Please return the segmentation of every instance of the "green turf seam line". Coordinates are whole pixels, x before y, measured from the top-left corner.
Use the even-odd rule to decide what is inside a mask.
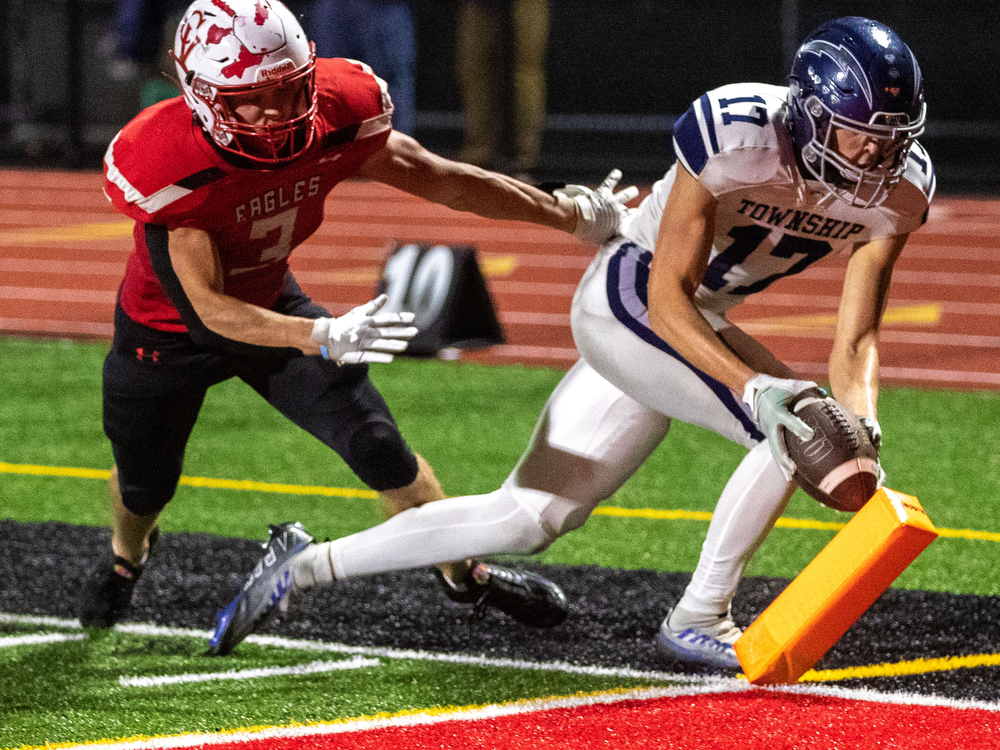
[[[193,487],[301,495],[314,495],[350,498],[375,499],[379,496],[376,491],[358,489],[259,482],[255,481],[182,476],[179,484]],[[600,506],[593,511],[593,515],[634,518],[649,520],[687,520],[707,522],[711,520],[712,514],[704,511],[646,509],[629,509],[610,506]],[[0,474],[10,474],[108,480],[111,471],[71,467],[59,467],[25,464],[13,464],[0,462]],[[811,530],[838,531],[844,527],[845,523],[780,517],[775,524],[776,528]],[[982,541],[1000,542],[1000,533],[970,529],[955,529],[936,527],[940,537]]]
[[[259,646],[319,653],[334,653],[365,657],[420,661],[479,667],[523,670],[662,682],[699,684],[720,678],[715,677],[633,669],[628,667],[609,667],[574,664],[558,661],[544,662],[448,652],[435,652],[423,650],[356,646],[330,642],[296,639],[278,636],[252,634],[243,642]],[[113,628],[115,632],[146,637],[175,637],[207,640],[213,633],[207,630],[180,628],[144,623],[118,623]],[[5,623],[77,630],[82,627],[78,619],[59,618],[48,616],[13,614],[0,611],[0,624]]]

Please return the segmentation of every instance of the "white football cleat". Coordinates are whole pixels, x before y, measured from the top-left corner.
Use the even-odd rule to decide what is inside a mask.
[[[719,615],[717,619],[704,617],[682,611],[680,617],[675,617],[676,607],[669,611],[656,637],[656,645],[658,650],[665,655],[686,661],[718,667],[736,669],[741,668],[733,645],[742,634],[742,630],[734,624],[730,612]],[[671,618],[675,621],[671,627]]]

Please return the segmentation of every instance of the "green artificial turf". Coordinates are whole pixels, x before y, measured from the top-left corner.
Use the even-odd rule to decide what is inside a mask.
[[[418,706],[427,709],[468,706],[646,685],[651,682],[626,678],[380,657],[374,666],[304,675],[281,675],[238,680],[212,679],[202,682],[152,686],[121,685],[119,678],[209,675],[235,670],[262,669],[350,659],[349,655],[243,644],[238,657],[206,657],[203,638],[144,636],[108,631],[91,633],[85,640],[5,648],[0,665],[0,707],[4,708],[0,734],[0,747],[34,746],[60,742],[223,731],[256,726],[300,724],[406,711]],[[0,637],[36,631],[26,627],[0,624]]]
[[[449,495],[489,492],[501,483],[519,458],[543,405],[563,373],[551,369],[398,359],[393,365],[372,367],[372,375],[413,447],[431,462]],[[891,487],[918,497],[938,527],[1000,532],[1000,393],[883,388],[879,415],[885,434],[883,460]],[[106,344],[0,337],[0,463],[110,469],[111,449],[101,431],[100,374]],[[184,471],[190,476],[365,489],[337,456],[279,415],[240,381],[229,381],[211,389],[188,447]],[[374,500],[181,487],[161,519],[165,531],[204,531],[218,535],[263,538],[267,523],[300,519],[316,537],[336,537],[366,528],[382,518]],[[621,507],[711,511],[725,482],[743,455],[744,449],[704,430],[676,423],[661,447],[607,504]],[[701,521],[672,521],[595,516],[581,529],[558,540],[539,558],[541,562],[692,571],[707,525]],[[49,520],[107,525],[105,484],[100,480],[27,476],[0,473],[0,516],[23,521]],[[1000,557],[996,541],[940,538],[900,578],[896,585],[963,593],[1000,594]],[[748,574],[793,577],[835,533],[831,531],[775,529],[751,563]],[[798,491],[785,512],[788,517],[845,522],[849,517],[821,506]]]

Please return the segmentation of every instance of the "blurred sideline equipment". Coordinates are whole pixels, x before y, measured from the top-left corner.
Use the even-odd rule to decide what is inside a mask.
[[[388,295],[385,312],[414,314],[413,325],[420,331],[410,342],[404,354],[413,357],[434,357],[445,348],[480,348],[505,343],[505,337],[487,286],[480,269],[474,247],[452,247],[441,244],[431,246],[416,243],[396,244],[388,255],[375,293]]]
[[[908,565],[939,535],[916,498],[882,487],[750,626],[736,642],[734,648],[747,679],[755,685],[794,683],[814,665],[891,584]]]

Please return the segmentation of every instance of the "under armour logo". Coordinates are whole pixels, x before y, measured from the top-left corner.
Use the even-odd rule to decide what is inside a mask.
[[[143,347],[136,348],[137,360],[143,362],[149,361],[153,363],[159,363],[160,354],[157,350],[147,353]]]

